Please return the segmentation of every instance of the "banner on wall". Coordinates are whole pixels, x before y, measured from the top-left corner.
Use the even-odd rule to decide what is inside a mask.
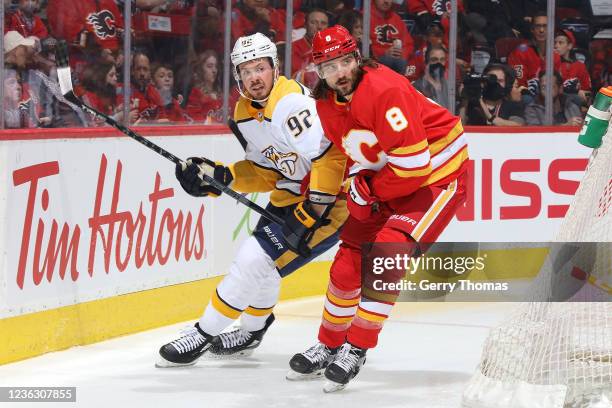
[[[240,242],[260,217],[227,197],[198,199],[184,193],[174,176],[174,164],[125,137],[113,138],[93,138],[5,141],[0,144],[0,318],[28,313],[144,290],[192,281],[225,273]],[[517,241],[547,241],[553,238],[585,168],[590,150],[577,145],[575,133],[546,133],[468,134],[472,171],[468,201],[441,237],[445,241]],[[154,137],[154,141],[180,157],[201,155],[228,163],[243,158],[243,151],[235,139],[227,135]],[[265,207],[267,194],[254,194],[249,197]],[[330,249],[320,260],[332,260],[335,251]]]

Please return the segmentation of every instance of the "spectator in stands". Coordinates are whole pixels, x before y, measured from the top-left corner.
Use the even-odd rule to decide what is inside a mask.
[[[470,83],[463,82],[462,87],[462,99],[460,109],[460,113],[463,123],[470,125],[519,126],[525,124],[523,105],[510,99],[511,91],[515,81],[514,71],[509,67],[502,64],[491,64],[485,68],[483,74],[484,80],[477,79]]]
[[[192,7],[193,7],[193,1],[185,0],[135,0],[135,4],[137,8],[148,11],[156,13],[175,12],[184,12]]]
[[[115,52],[120,48],[120,40],[123,27],[123,18],[115,0],[49,0],[47,7],[47,16],[51,33],[55,38],[64,39],[70,43],[85,48],[97,45],[100,49]]]
[[[446,108],[450,105],[448,97],[448,84],[445,77],[446,75],[447,53],[446,49],[439,45],[429,47],[425,54],[425,60],[426,62],[425,71],[422,77],[413,83],[417,90]]]
[[[164,106],[160,94],[151,82],[151,76],[150,61],[147,55],[142,52],[137,52],[133,54],[131,68],[132,87],[131,90],[131,106],[134,106],[138,111],[138,121],[155,121],[164,122],[168,120],[160,109]]]
[[[46,27],[41,18],[36,14],[40,8],[40,0],[19,0],[18,8],[15,12],[7,14],[7,21],[5,27],[5,32],[10,31],[17,31],[24,37],[36,37],[37,40],[42,40],[48,37],[48,32]]]
[[[292,76],[305,85],[310,88],[314,88],[318,81],[318,77],[315,66],[312,59],[312,40],[315,34],[328,27],[329,20],[327,15],[322,9],[312,9],[306,16],[306,32],[304,37],[292,43]]]
[[[521,44],[513,51],[508,55],[508,64],[514,69],[520,85],[527,87],[530,93],[532,101],[539,91],[538,77],[539,73],[545,69],[546,42],[548,21],[545,13],[536,13],[531,20],[531,26],[532,42]],[[555,64],[555,66],[559,58],[557,54]]]
[[[31,128],[47,126],[51,123],[51,118],[47,117],[41,117],[40,113],[40,105],[36,99],[29,91],[27,84],[22,83],[19,70],[9,68],[4,70],[4,97],[3,106],[5,119],[4,128]]]
[[[578,94],[584,102],[588,101],[591,90],[591,80],[585,64],[571,57],[571,52],[576,42],[575,37],[570,30],[565,29],[563,30],[558,30],[555,35],[554,44],[555,52],[559,55],[560,59],[558,64],[554,69],[560,73],[563,80],[563,94]]]
[[[393,4],[393,0],[374,0],[371,15],[371,29],[370,33],[372,44],[373,55],[383,64],[389,67],[399,73],[405,74],[408,59],[412,53],[414,48],[414,42],[408,31],[406,26],[397,13],[392,10]]]
[[[363,32],[363,26],[362,15],[356,10],[345,10],[340,14],[338,19],[337,24],[345,27],[358,42],[358,48],[361,49],[361,44]]]
[[[190,63],[191,79],[187,85],[180,88],[185,91],[185,97],[183,102],[183,106],[187,114],[195,121],[201,123],[222,123],[223,119],[221,115],[222,111],[222,107],[223,97],[219,73],[219,59],[217,53],[213,50],[207,50],[200,54]]]
[[[583,116],[581,110],[581,106],[583,102],[577,94],[568,95],[564,94],[562,87],[563,80],[561,74],[557,71],[553,71],[553,78],[552,94],[553,98],[553,125],[568,126],[581,126],[583,123]],[[528,125],[545,125],[545,99],[543,93],[539,93],[535,101],[525,107],[525,116]],[[540,83],[545,87],[548,79],[544,71],[539,74]]]
[[[82,82],[82,86],[85,91],[82,97],[83,101],[97,110],[112,117],[117,121],[122,122],[124,113],[123,106],[119,101],[117,94],[118,83],[117,78],[117,69],[115,64],[106,62],[98,62],[90,65],[84,72]],[[130,113],[130,124],[136,120],[138,113],[137,109],[132,109]],[[105,122],[92,119],[91,124],[95,126],[102,126]]]
[[[262,33],[272,39],[272,41],[283,41],[285,37],[285,12],[271,7],[270,8],[268,0],[241,0],[236,7],[232,11],[232,38],[235,40],[242,36],[254,34],[256,32]]]
[[[415,15],[418,26],[421,32],[425,32],[434,20],[440,22],[445,33],[449,33],[450,21],[449,19],[451,10],[451,0],[407,0],[406,3],[408,13]],[[458,0],[458,13],[463,13],[465,10],[462,0]],[[445,39],[445,47],[448,43],[448,35]]]
[[[174,86],[174,71],[170,65],[161,63],[163,64],[156,64],[152,70],[152,75],[153,83],[155,86],[161,97],[162,103],[163,115],[172,122],[194,122],[186,113],[181,106],[184,97],[176,92]]]
[[[16,31],[9,31],[4,36],[4,44],[5,64],[13,67],[17,69],[25,69],[28,61],[28,54],[32,52],[36,42],[33,37],[25,38]]]
[[[425,65],[425,55],[428,48],[435,46],[444,46],[443,44],[444,32],[442,27],[438,22],[434,22],[427,27],[426,34],[425,43],[414,51],[408,60],[407,67],[405,73],[409,80],[414,81],[422,77],[424,73]]]

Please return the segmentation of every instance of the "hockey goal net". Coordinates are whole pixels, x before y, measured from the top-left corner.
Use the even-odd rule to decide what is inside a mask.
[[[612,408],[612,303],[610,299],[612,287],[612,129],[609,126],[601,147],[593,152],[587,170],[557,237],[556,242],[592,242],[573,256],[568,264],[577,266],[561,272],[585,281],[573,300],[584,298],[590,302],[539,302],[521,303],[515,312],[503,323],[492,330],[485,342],[478,370],[469,383],[463,395],[462,407],[471,408]],[[557,272],[551,267],[547,273],[540,274],[534,282],[533,300],[547,299]]]

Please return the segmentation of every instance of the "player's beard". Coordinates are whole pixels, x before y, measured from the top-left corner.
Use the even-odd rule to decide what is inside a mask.
[[[356,88],[357,82],[357,68],[351,72],[350,78],[349,76],[338,79],[335,84],[333,88],[339,97],[340,96],[345,97],[352,94]]]

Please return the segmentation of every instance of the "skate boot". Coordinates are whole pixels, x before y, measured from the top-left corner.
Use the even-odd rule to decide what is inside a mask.
[[[272,314],[266,319],[265,326],[261,329],[256,331],[250,332],[240,328],[234,330],[226,333],[222,333],[211,341],[211,345],[209,351],[211,353],[210,357],[215,358],[226,358],[232,356],[230,358],[250,356],[256,348],[260,345],[264,335],[275,319],[274,314]]]
[[[296,354],[292,357],[289,363],[291,370],[286,374],[286,379],[292,381],[308,380],[313,379],[320,378],[325,368],[333,361],[338,349],[339,348],[330,348],[321,343],[318,343],[304,352]]]
[[[161,347],[159,351],[161,359],[156,363],[156,367],[161,368],[187,366],[194,365],[197,361],[210,347],[213,336],[209,335],[200,329],[199,322],[192,326],[181,332],[181,337]]]
[[[344,389],[351,379],[353,379],[359,372],[366,359],[366,355],[367,349],[362,349],[354,346],[349,343],[345,343],[340,349],[332,363],[329,364],[324,374],[327,381],[324,385],[324,392],[328,393],[338,391]]]

